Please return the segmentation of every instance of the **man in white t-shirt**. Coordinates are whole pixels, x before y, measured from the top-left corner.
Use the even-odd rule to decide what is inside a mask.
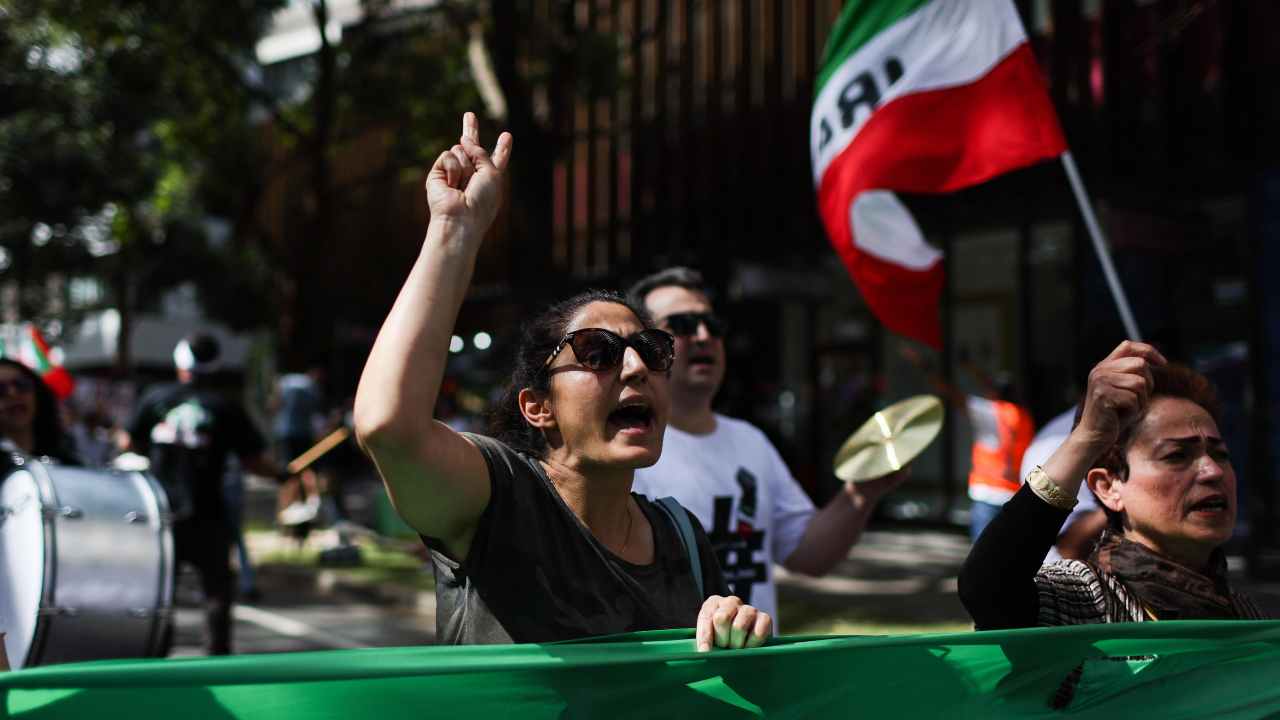
[[[634,490],[653,499],[671,495],[703,522],[732,592],[774,618],[776,629],[779,621],[772,565],[777,562],[790,571],[813,576],[825,575],[843,558],[858,539],[877,502],[906,477],[902,472],[872,482],[845,485],[823,509],[816,509],[763,432],[747,422],[715,413],[711,406],[725,373],[724,324],[715,316],[704,281],[697,271],[680,267],[667,269],[641,280],[631,290],[632,298],[647,309],[658,326],[676,337],[676,357],[670,376],[671,410],[659,463],[636,472]]]

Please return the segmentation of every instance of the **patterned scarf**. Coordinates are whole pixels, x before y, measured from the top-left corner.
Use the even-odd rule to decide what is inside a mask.
[[[1164,620],[1193,619],[1239,619],[1241,615],[1228,586],[1226,557],[1221,549],[1216,549],[1210,557],[1210,574],[1206,575],[1180,564],[1138,543],[1127,540],[1120,534],[1107,530],[1102,536],[1089,560],[1090,565],[1117,578],[1153,619]]]

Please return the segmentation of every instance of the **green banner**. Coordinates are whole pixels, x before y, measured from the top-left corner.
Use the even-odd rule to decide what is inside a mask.
[[[472,719],[505,717],[544,718],[940,717],[950,718],[1045,717],[1263,718],[1280,715],[1280,621],[1260,622],[1169,622],[900,637],[787,637],[755,650],[694,653],[689,631],[660,631],[584,642],[537,645],[397,648],[192,659],[99,662],[35,668],[0,674],[0,718],[49,718],[259,718],[266,720],[331,717],[383,720],[445,716]]]

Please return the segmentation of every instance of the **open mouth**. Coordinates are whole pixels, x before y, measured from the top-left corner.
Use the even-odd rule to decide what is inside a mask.
[[[622,429],[637,429],[642,430],[649,429],[652,425],[654,414],[647,401],[640,399],[628,401],[611,412],[608,417],[609,423]]]
[[[687,364],[692,367],[708,367],[715,364],[715,357],[710,354],[693,354],[688,357]]]
[[[1228,509],[1228,505],[1227,498],[1222,495],[1213,495],[1200,500],[1192,504],[1189,508],[1189,512],[1205,512],[1209,513],[1224,512]]]

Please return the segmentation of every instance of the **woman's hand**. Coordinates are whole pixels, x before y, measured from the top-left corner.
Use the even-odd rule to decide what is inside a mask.
[[[491,225],[501,204],[504,176],[512,146],[512,136],[505,132],[500,135],[491,157],[480,144],[477,121],[474,113],[468,112],[463,115],[463,126],[460,142],[439,156],[429,172],[426,184],[427,200],[433,222],[456,222],[482,233]]]
[[[1122,429],[1139,418],[1149,402],[1153,383],[1150,367],[1164,365],[1167,361],[1152,345],[1125,340],[1114,351],[1095,366],[1090,373],[1080,421],[1065,441],[1043,464],[1043,471],[1062,492],[1071,497],[1075,497],[1086,474],[1103,453],[1115,443]]]
[[[772,632],[772,619],[768,614],[742,602],[738,597],[713,595],[705,601],[698,615],[695,640],[698,652],[709,652],[713,646],[730,649],[752,648],[762,645]]]
[[[857,483],[848,483],[845,488],[850,495],[855,498],[855,506],[864,503],[876,503],[884,496],[892,492],[911,477],[911,464],[909,463],[900,469],[884,476],[870,480]],[[860,496],[862,501],[856,500]]]
[[[1080,422],[1072,433],[1078,439],[1102,450],[1114,444],[1123,429],[1141,415],[1149,402],[1153,383],[1150,367],[1166,365],[1167,361],[1153,346],[1140,342],[1124,341],[1109,355],[1095,366],[1090,373]]]

